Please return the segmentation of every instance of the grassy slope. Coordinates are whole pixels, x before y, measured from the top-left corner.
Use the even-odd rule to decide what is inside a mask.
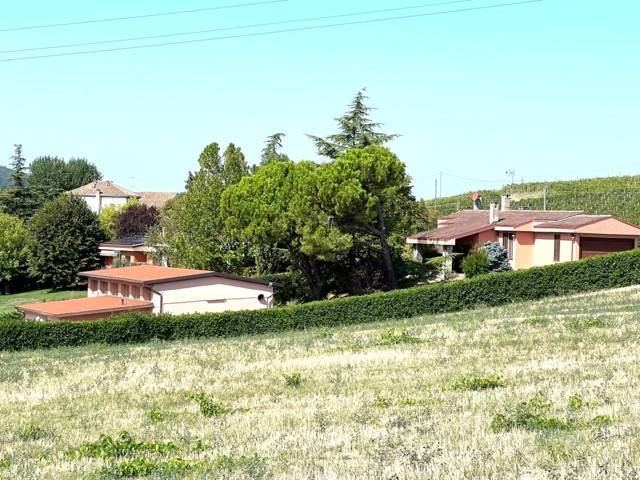
[[[106,468],[105,478],[115,478],[111,469],[124,459],[72,457],[64,453],[103,434],[115,435],[126,429],[136,440],[174,442],[179,449],[166,454],[138,453],[152,469],[175,457],[199,463],[190,471],[180,461],[170,464],[187,478],[396,478],[401,479],[554,478],[609,479],[636,478],[640,472],[640,443],[637,435],[640,411],[640,288],[382,324],[216,341],[189,341],[113,347],[96,346],[83,348],[0,354],[0,474],[10,478],[85,478]],[[498,413],[511,411],[539,392],[550,405],[538,407],[535,418],[520,415],[526,427],[493,433],[490,425]],[[459,379],[498,374],[506,382],[503,387],[478,391],[451,388]],[[202,391],[231,412],[206,418],[188,394]],[[298,386],[287,385],[283,375],[299,372],[303,382]],[[611,416],[611,426],[605,421],[593,422],[595,416]]]
[[[17,305],[47,301],[64,300],[76,298],[81,298],[86,296],[86,291],[59,291],[55,292],[48,290],[37,290],[18,294],[6,295],[0,295],[0,313],[14,310]]]
[[[584,210],[593,214],[610,214],[619,216],[629,221],[640,224],[640,176],[625,176],[621,177],[596,178],[583,180],[548,182],[547,187],[547,208],[551,210]],[[545,184],[541,183],[524,183],[498,190],[484,190],[480,192],[483,196],[486,206],[491,201],[499,201],[500,195],[505,191],[512,193],[514,198],[513,207],[528,206],[533,209],[543,209],[543,191]],[[459,208],[472,208],[470,193],[465,193],[457,196],[445,197],[435,200],[425,200],[426,205],[433,206],[442,214],[452,213]]]

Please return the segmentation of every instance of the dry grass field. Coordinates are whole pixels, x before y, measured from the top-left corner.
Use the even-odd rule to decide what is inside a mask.
[[[17,353],[0,353],[0,476],[9,479],[223,478],[228,479],[640,479],[640,287],[623,290],[381,324],[222,340],[205,340],[112,347],[100,346]]]

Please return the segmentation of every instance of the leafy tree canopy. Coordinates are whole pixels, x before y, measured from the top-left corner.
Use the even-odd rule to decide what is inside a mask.
[[[331,158],[337,158],[352,148],[361,148],[373,145],[382,145],[396,138],[396,134],[387,134],[379,132],[381,124],[370,120],[370,113],[375,109],[365,104],[368,99],[363,88],[357,93],[348,110],[345,114],[335,119],[338,124],[338,133],[323,137],[308,135],[313,141],[320,155]]]
[[[4,213],[0,213],[0,282],[3,286],[3,291],[6,293],[9,284],[17,276],[24,273],[26,269],[27,249],[27,231],[20,219]]]
[[[328,215],[320,209],[317,200],[317,166],[310,162],[299,162],[281,161],[270,163],[260,168],[251,176],[246,177],[238,184],[228,189],[223,196],[223,207],[226,227],[237,239],[265,247],[278,246],[287,250],[291,256],[291,261],[302,271],[315,298],[321,298],[323,282],[318,266],[318,262],[334,262],[338,255],[348,250],[351,245],[351,237],[334,228]]]
[[[41,283],[56,288],[62,288],[73,285],[77,282],[77,272],[99,268],[99,244],[104,238],[96,215],[88,207],[82,198],[71,195],[62,195],[46,203],[33,217],[28,225],[29,234],[29,272]]]
[[[323,210],[330,213],[343,229],[363,232],[377,237],[382,251],[386,276],[390,288],[395,288],[397,284],[391,258],[391,249],[389,243],[390,225],[397,222],[396,215],[402,216],[402,210],[413,200],[410,194],[410,185],[405,166],[396,155],[384,147],[376,146],[369,146],[364,148],[351,149],[335,161],[322,166],[319,172],[318,194]]]

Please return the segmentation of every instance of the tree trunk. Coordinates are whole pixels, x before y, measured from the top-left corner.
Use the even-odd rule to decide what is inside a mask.
[[[322,299],[322,285],[320,276],[314,260],[304,255],[300,255],[299,263],[300,263],[303,274],[307,282],[309,289],[314,300],[318,300]]]
[[[398,286],[392,262],[390,248],[388,244],[383,208],[380,204],[378,207],[378,234],[382,251],[384,264],[385,273],[389,287],[397,290]]]

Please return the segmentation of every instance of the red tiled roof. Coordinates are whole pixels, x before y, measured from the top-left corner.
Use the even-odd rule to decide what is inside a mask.
[[[201,270],[164,267],[153,265],[139,265],[129,267],[105,269],[78,273],[79,275],[94,279],[103,280],[123,281],[133,283],[148,285],[171,282],[172,281],[212,277],[226,278],[236,280],[265,285],[270,285],[270,282],[258,279],[243,277],[221,273]]]
[[[614,217],[607,215],[576,215],[568,218],[552,222],[547,222],[535,225],[534,228],[568,229],[576,229]]]
[[[465,237],[498,227],[513,228],[537,221],[552,221],[565,219],[584,213],[579,211],[548,211],[518,210],[498,211],[499,221],[494,224],[489,224],[489,212],[485,210],[463,210],[440,219],[440,225],[437,229],[410,236],[408,240],[449,241]]]
[[[70,318],[87,315],[103,313],[113,313],[153,308],[153,303],[146,301],[130,299],[126,299],[114,296],[97,296],[78,299],[30,304],[21,305],[16,308],[24,312],[34,313],[48,318],[59,319]]]

